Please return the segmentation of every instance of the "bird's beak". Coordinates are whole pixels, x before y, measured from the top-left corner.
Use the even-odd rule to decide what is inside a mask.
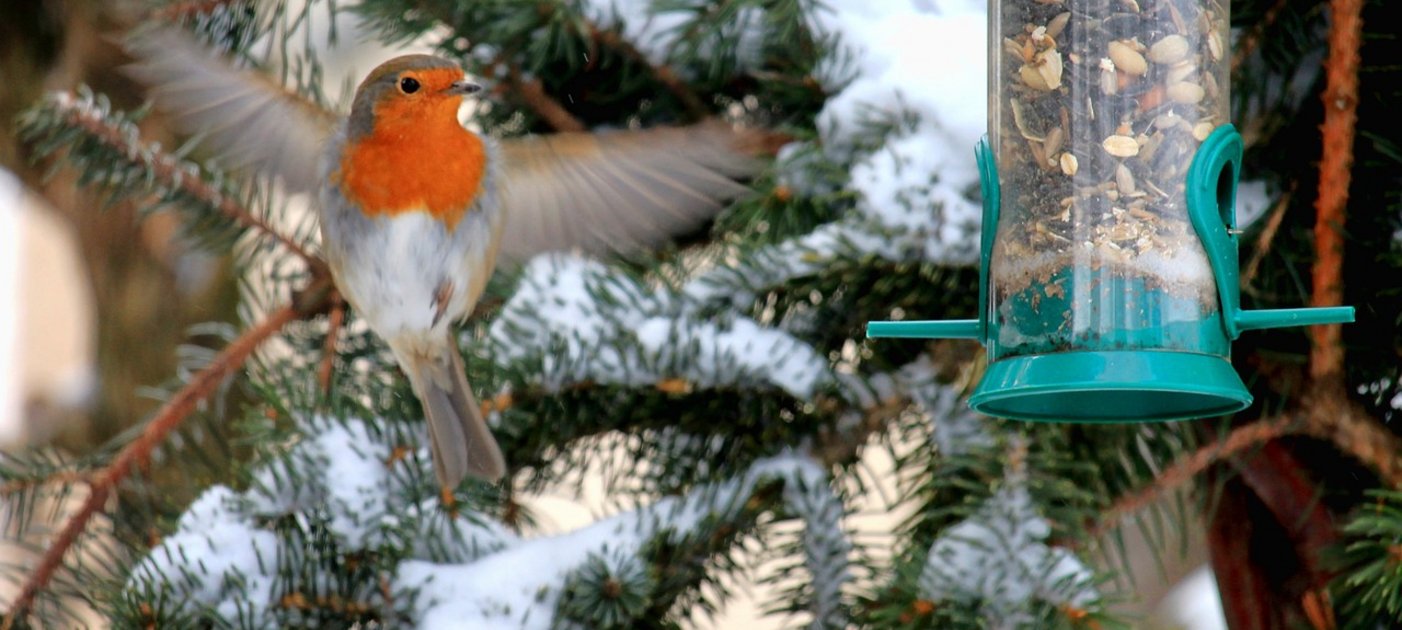
[[[480,85],[463,80],[452,82],[450,87],[445,90],[445,94],[458,95],[463,95],[475,93],[482,89]]]

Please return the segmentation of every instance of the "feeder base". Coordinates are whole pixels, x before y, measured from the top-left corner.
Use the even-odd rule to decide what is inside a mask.
[[[974,410],[992,416],[1026,421],[1114,423],[1177,420],[1219,416],[1246,409],[1253,399],[1228,360],[1220,356],[1170,351],[1125,351],[1082,351],[1005,358],[991,364],[969,402]]]

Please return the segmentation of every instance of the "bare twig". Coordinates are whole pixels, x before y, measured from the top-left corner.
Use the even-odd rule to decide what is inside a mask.
[[[614,30],[603,29],[591,22],[586,22],[591,38],[601,44],[613,49],[628,58],[648,68],[655,79],[676,96],[690,114],[698,119],[706,118],[709,114],[704,104],[698,96],[668,65],[655,65],[635,46]]]
[[[506,411],[517,405],[521,402],[536,397],[537,393],[531,392],[518,392],[514,394],[509,392],[504,392],[480,402],[480,407],[483,414]],[[691,393],[694,389],[694,383],[681,378],[665,377],[651,384],[653,388],[663,393],[670,394],[682,394]],[[581,392],[589,390],[600,385],[592,381],[584,381],[564,387],[561,391]]]
[[[1263,420],[1236,428],[1223,439],[1204,446],[1179,460],[1162,472],[1146,487],[1123,496],[1112,503],[1101,515],[1099,519],[1089,530],[1091,537],[1096,537],[1117,527],[1125,516],[1137,512],[1166,494],[1184,485],[1215,464],[1250,448],[1259,446],[1282,436],[1303,431],[1303,424],[1289,415],[1267,420]]]
[[[1402,439],[1380,424],[1360,406],[1339,396],[1324,394],[1316,399],[1307,399],[1304,404],[1308,414],[1305,419],[1305,429],[1311,436],[1331,442],[1338,449],[1374,471],[1385,485],[1391,488],[1402,489]]]
[[[1357,117],[1359,55],[1362,0],[1331,0],[1332,23],[1329,39],[1329,55],[1325,65],[1326,85],[1322,98],[1326,109],[1322,126],[1323,146],[1314,232],[1316,255],[1312,273],[1313,289],[1311,304],[1315,306],[1336,306],[1343,302],[1342,272],[1344,249],[1343,235],[1353,159],[1353,147]],[[1343,352],[1340,324],[1311,327],[1313,342],[1310,357],[1310,374],[1317,387],[1343,395]]]
[[[1283,193],[1269,213],[1266,223],[1257,239],[1256,246],[1251,257],[1243,269],[1239,279],[1239,286],[1244,289],[1250,286],[1254,279],[1264,258],[1268,254],[1293,195],[1293,187],[1292,190]]]
[[[538,80],[523,77],[518,67],[512,63],[499,60],[499,63],[505,63],[507,70],[508,84],[528,107],[559,132],[582,132],[586,130],[584,124],[571,114],[556,100],[548,94]]]
[[[187,176],[179,160],[149,144],[126,136],[121,129],[109,122],[96,110],[83,106],[77,98],[70,97],[57,99],[55,104],[68,124],[80,128],[109,148],[119,152],[142,165],[162,185],[182,190],[217,210],[240,225],[251,228],[276,241],[303,260],[314,273],[323,269],[325,264],[297,243],[201,178]]]
[[[194,411],[197,405],[215,391],[223,380],[240,367],[259,345],[290,322],[319,310],[327,296],[324,287],[315,286],[304,294],[318,297],[307,302],[285,306],[273,312],[262,321],[243,333],[221,352],[210,365],[200,372],[165,404],[137,437],[119,451],[112,461],[93,476],[88,497],[54,538],[14,599],[2,628],[8,630],[20,619],[26,617],[36,597],[62,565],[65,555],[83,533],[92,517],[100,511],[115,488],[134,469],[147,465],[155,448]],[[326,284],[330,282],[323,277],[316,284]]]
[[[245,0],[190,0],[160,7],[151,14],[152,18],[164,20],[179,20],[194,16],[208,14],[221,7],[236,4]]]
[[[1338,449],[1376,472],[1386,486],[1402,489],[1402,439],[1381,426],[1356,404],[1334,397],[1306,399],[1301,406],[1302,412],[1262,420],[1236,428],[1225,438],[1203,447],[1179,460],[1163,471],[1146,487],[1120,497],[1107,508],[1090,530],[1091,536],[1097,536],[1116,527],[1124,516],[1136,512],[1193,479],[1213,465],[1254,446],[1259,446],[1288,435],[1306,435],[1331,442]]]

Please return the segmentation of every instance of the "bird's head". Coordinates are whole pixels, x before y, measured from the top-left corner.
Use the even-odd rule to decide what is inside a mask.
[[[454,124],[463,96],[481,90],[480,86],[465,80],[463,70],[454,62],[432,55],[405,55],[390,60],[373,69],[357,89],[352,106],[349,129],[351,137],[360,137],[376,132],[393,132],[402,127],[406,129],[452,120]]]

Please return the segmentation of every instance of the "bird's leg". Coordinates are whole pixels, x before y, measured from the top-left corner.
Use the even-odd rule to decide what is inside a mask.
[[[336,343],[345,315],[345,304],[339,293],[333,291],[329,297],[330,305],[328,315],[328,328],[323,351],[323,358],[318,370],[318,381],[323,392],[329,395],[331,390],[331,379],[334,360],[336,353]]]
[[[445,314],[454,292],[454,287],[450,279],[444,279],[439,284],[430,304],[434,309],[434,315],[432,321],[432,325],[436,326]]]
[[[440,502],[446,512],[452,517],[456,517],[457,513],[457,504],[456,497],[452,488],[444,486],[440,488]]]

